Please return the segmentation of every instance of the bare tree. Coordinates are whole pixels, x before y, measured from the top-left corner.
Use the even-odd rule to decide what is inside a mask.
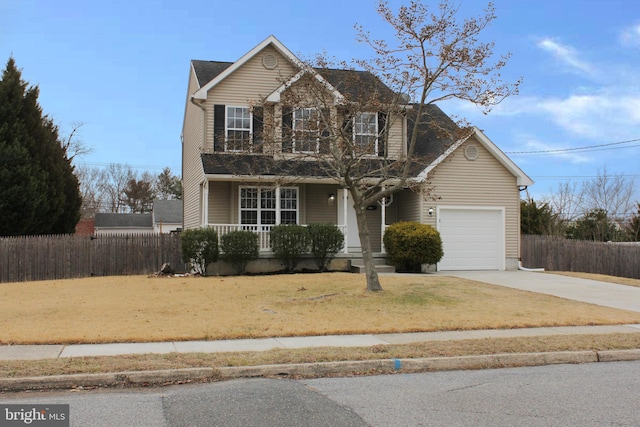
[[[61,139],[61,145],[66,154],[66,155],[70,162],[71,162],[77,157],[89,154],[93,152],[93,148],[86,145],[79,137],[79,132],[81,127],[85,124],[81,122],[74,122],[72,126],[71,132],[65,137]]]
[[[553,212],[559,215],[560,219],[566,223],[574,221],[583,214],[583,191],[580,185],[576,182],[563,182],[558,185],[557,192],[545,198],[546,203],[552,208]]]
[[[80,188],[80,193],[82,198],[81,217],[93,217],[98,212],[102,211],[102,207],[104,202],[104,195],[102,189],[105,178],[105,171],[96,167],[79,166],[75,168],[75,173],[78,179]]]
[[[375,60],[354,60],[354,65],[367,72],[356,71],[342,63],[337,71],[329,59],[321,55],[301,66],[301,72],[285,83],[280,102],[293,111],[281,111],[283,133],[271,141],[265,138],[265,149],[284,153],[278,167],[281,176],[295,176],[288,167],[300,169],[300,161],[293,165],[286,159],[310,157],[315,162],[305,162],[305,173],[328,177],[350,193],[355,211],[367,283],[367,291],[382,291],[374,263],[366,213],[367,207],[383,202],[395,193],[406,188],[416,188],[421,184],[413,180],[416,170],[423,170],[431,160],[416,148],[421,134],[435,135],[452,142],[469,132],[454,125],[441,126],[435,115],[438,110],[430,104],[453,98],[468,101],[481,106],[487,111],[506,97],[516,93],[520,82],[502,83],[499,73],[506,63],[508,55],[493,61],[493,43],[480,42],[478,35],[496,18],[492,2],[481,17],[457,21],[458,6],[452,1],[444,0],[433,10],[418,1],[412,1],[394,13],[383,0],[378,5],[378,12],[395,33],[393,44],[372,38],[362,27],[358,27],[358,40],[367,44],[374,50]],[[407,140],[402,142],[398,151],[389,152],[391,129],[406,116],[409,122]],[[275,107],[266,102],[259,107],[266,112]],[[265,114],[265,128],[269,115]]]
[[[605,168],[599,170],[596,177],[592,180],[583,182],[583,212],[598,210],[606,212],[609,218],[619,223],[623,222],[624,218],[631,214],[633,206],[632,195],[633,197],[633,181],[620,174],[612,174]]]
[[[103,198],[104,208],[106,212],[115,213],[121,213],[125,211],[126,204],[123,199],[124,191],[130,179],[134,179],[135,175],[131,167],[123,164],[112,163],[105,169],[105,176],[101,186],[101,190],[103,194]]]

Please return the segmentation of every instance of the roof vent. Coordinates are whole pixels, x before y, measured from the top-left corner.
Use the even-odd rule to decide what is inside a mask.
[[[464,150],[464,154],[467,159],[470,160],[475,160],[479,157],[479,152],[478,148],[474,145],[467,145]]]
[[[263,56],[262,60],[263,66],[267,69],[271,69],[269,70],[275,69],[278,63],[277,57],[274,55],[269,53]]]

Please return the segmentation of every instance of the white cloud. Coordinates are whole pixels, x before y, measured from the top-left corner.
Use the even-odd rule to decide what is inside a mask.
[[[542,158],[546,162],[554,159],[573,164],[582,164],[592,162],[594,158],[587,155],[572,151],[553,153],[548,151],[567,149],[566,142],[562,141],[557,141],[553,143],[544,142],[535,136],[527,134],[521,134],[513,139],[519,141],[519,148],[516,150],[508,150],[513,152],[510,156],[519,164],[538,164]],[[539,151],[548,153],[532,154],[525,154],[521,155],[517,154],[518,151],[529,152],[534,152]]]
[[[557,59],[571,68],[578,71],[591,75],[594,73],[594,68],[588,63],[580,59],[577,51],[572,46],[564,45],[549,38],[544,38],[537,43],[538,47],[552,54]]]
[[[640,24],[629,27],[623,30],[620,35],[620,40],[623,45],[638,46],[640,47]]]
[[[551,119],[558,125],[567,131],[575,135],[592,139],[608,140],[615,139],[623,135],[633,135],[640,134],[640,94],[621,94],[614,91],[606,90],[600,93],[577,95],[572,95],[566,98],[542,99],[536,104],[536,109],[549,114]]]

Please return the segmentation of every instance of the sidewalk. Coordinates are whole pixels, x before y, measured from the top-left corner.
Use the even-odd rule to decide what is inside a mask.
[[[513,329],[478,330],[413,333],[319,336],[209,341],[192,341],[170,342],[57,345],[8,345],[0,346],[0,360],[29,360],[140,354],[197,353],[264,351],[278,348],[285,349],[325,347],[366,347],[379,345],[406,344],[420,342],[490,338],[596,334],[621,333],[640,333],[640,324],[634,325],[619,325],[533,328]]]

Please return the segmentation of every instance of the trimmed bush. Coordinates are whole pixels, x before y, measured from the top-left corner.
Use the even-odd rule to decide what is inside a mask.
[[[306,227],[299,225],[292,224],[290,225],[278,225],[273,227],[270,233],[270,247],[275,256],[283,262],[286,272],[294,272],[297,265],[303,254],[308,253],[309,247],[309,236]]]
[[[441,260],[443,256],[442,241],[439,232],[429,225],[423,224],[416,222],[399,222],[387,227],[384,235],[383,240],[389,261],[400,270],[405,271],[421,271],[421,264],[435,264]]]
[[[218,250],[218,237],[216,231],[210,227],[205,228],[199,228],[186,230],[181,233],[181,245],[183,262],[189,263],[195,272],[205,276],[207,267],[210,264],[217,261],[219,253]]]
[[[237,274],[245,274],[247,263],[250,261],[258,258],[259,251],[258,236],[255,232],[238,230],[224,234],[221,238],[221,243],[222,259],[230,263],[235,269]]]
[[[311,248],[311,252],[320,271],[326,271],[329,263],[344,246],[344,236],[338,227],[333,224],[311,224],[307,226]]]

